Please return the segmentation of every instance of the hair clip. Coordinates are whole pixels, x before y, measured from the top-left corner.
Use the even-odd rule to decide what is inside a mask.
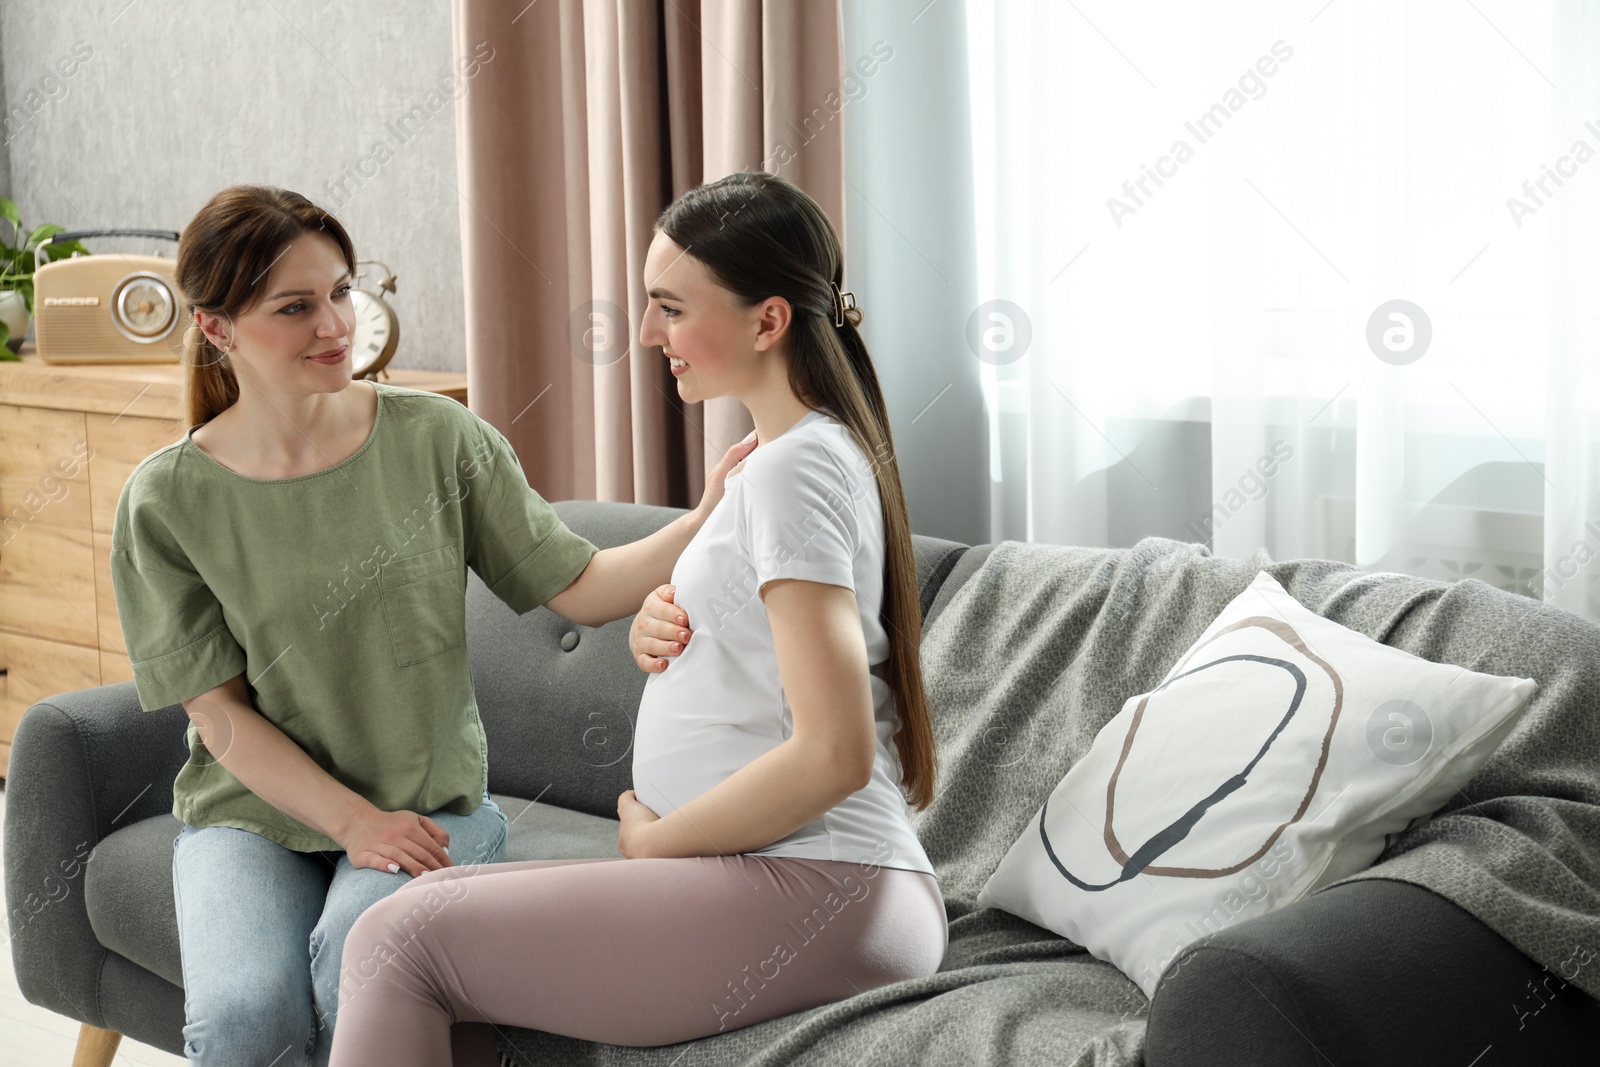
[[[835,296],[835,311],[834,324],[836,328],[841,327],[845,324],[847,311],[858,310],[854,292],[842,292],[837,284],[831,283]]]

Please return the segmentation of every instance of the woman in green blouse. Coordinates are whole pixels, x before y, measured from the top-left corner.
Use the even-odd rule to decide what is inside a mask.
[[[337,1006],[341,951],[350,926],[364,909],[427,870],[502,859],[507,823],[486,792],[485,738],[474,701],[465,637],[466,568],[519,614],[543,604],[575,623],[593,626],[633,615],[649,592],[668,580],[675,560],[721,497],[723,476],[754,447],[750,438],[731,449],[711,474],[700,507],[645,540],[603,551],[570,531],[527,482],[515,453],[497,430],[448,397],[351,379],[353,246],[338,221],[297,193],[243,185],[218,192],[185,228],[176,275],[194,318],[187,345],[188,434],[142,461],[124,487],[113,530],[112,571],[120,617],[142,706],[149,711],[181,703],[190,717],[189,756],[174,785],[174,814],[185,824],[174,844],[174,880],[186,999],[185,1052],[194,1063],[236,1064],[326,1062]]]

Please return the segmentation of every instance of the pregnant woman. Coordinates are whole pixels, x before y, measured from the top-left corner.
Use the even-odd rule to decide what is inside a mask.
[[[727,1031],[937,971],[947,944],[946,912],[932,866],[912,830],[910,805],[929,802],[934,774],[931,730],[919,664],[920,614],[909,524],[879,382],[857,327],[853,298],[840,292],[842,260],[837,236],[818,205],[792,184],[764,173],[743,173],[694,189],[663,212],[644,266],[649,298],[640,341],[663,347],[686,402],[733,395],[750,409],[761,445],[728,477],[726,494],[679,559],[673,574],[677,608],[658,599],[639,613],[634,644],[642,666],[653,661],[655,617],[695,619],[698,628],[668,669],[651,673],[639,711],[631,789],[618,799],[620,859],[526,862],[430,872],[370,909],[350,932],[334,1064],[434,1065],[452,1062],[451,1023],[504,1023],[614,1044],[659,1045]],[[461,1027],[453,1062],[493,1067],[495,1046],[489,1027]]]
[[[345,937],[360,912],[425,872],[501,859],[507,823],[486,792],[485,736],[476,710],[465,638],[466,567],[519,614],[543,604],[576,623],[595,626],[634,614],[720,500],[724,473],[751,451],[744,442],[721,459],[698,509],[647,539],[603,552],[567,529],[529,483],[503,435],[450,398],[351,378],[353,246],[339,222],[297,193],[244,185],[221,191],[189,222],[180,239],[177,279],[196,321],[186,345],[188,434],[142,461],[126,483],[114,522],[111,563],[118,609],[142,706],[149,711],[181,703],[192,720],[187,759],[174,784],[174,813],[184,824],[174,844],[173,873],[184,985],[186,1054],[196,1064],[289,1066],[329,1056]]]

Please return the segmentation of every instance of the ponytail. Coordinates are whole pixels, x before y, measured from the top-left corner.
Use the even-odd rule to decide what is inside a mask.
[[[226,356],[218,350],[197,324],[191,324],[185,334],[183,348],[184,380],[184,402],[188,426],[193,427],[206,423],[236,402],[239,395],[237,377]],[[191,305],[190,314],[196,309]]]
[[[931,802],[936,769],[930,711],[924,688],[920,662],[921,626],[920,588],[908,511],[897,466],[888,413],[880,382],[859,327],[863,315],[852,303],[845,307],[841,298],[840,317],[833,328],[855,379],[849,405],[866,407],[866,411],[843,420],[868,457],[878,485],[883,515],[886,547],[884,597],[879,619],[889,637],[888,684],[899,697],[901,723],[894,736],[908,800],[919,811]]]

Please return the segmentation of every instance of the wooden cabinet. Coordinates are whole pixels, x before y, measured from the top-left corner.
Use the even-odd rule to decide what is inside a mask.
[[[6,775],[14,730],[29,705],[54,694],[133,679],[117,615],[109,558],[112,524],[122,488],[133,468],[148,454],[184,436],[181,367],[175,364],[46,365],[25,345],[20,362],[0,362],[0,776]],[[391,384],[437,392],[466,404],[466,375],[391,369],[381,379]]]

